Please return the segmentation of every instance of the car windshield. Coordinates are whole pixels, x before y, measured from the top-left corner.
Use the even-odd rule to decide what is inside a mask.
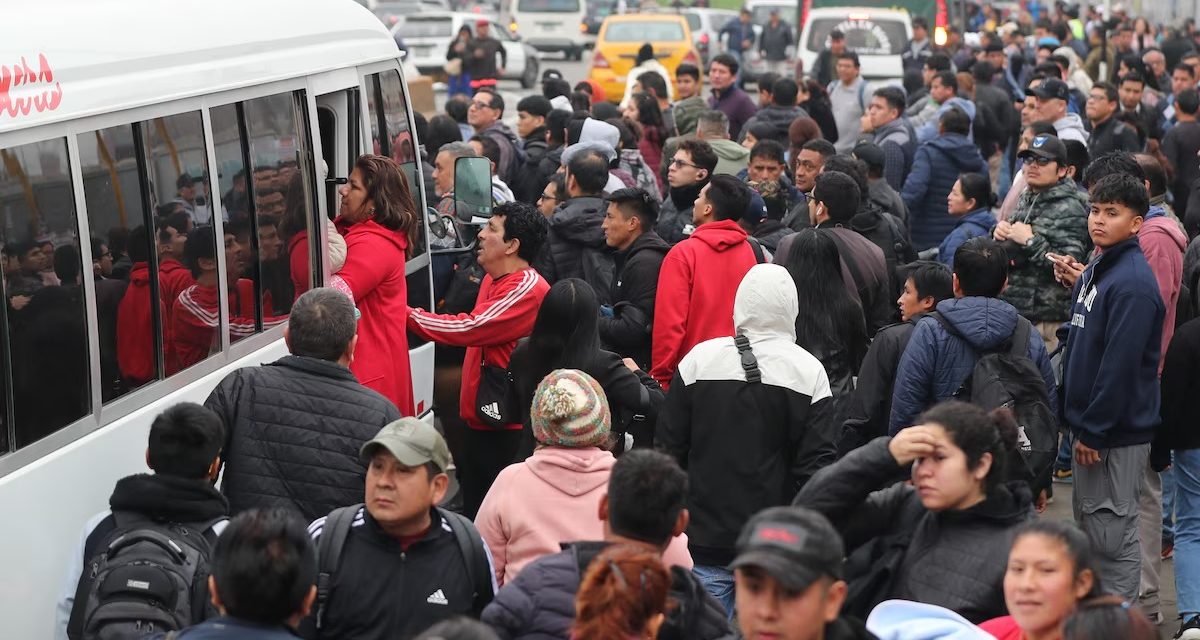
[[[781,20],[786,24],[795,25],[797,22],[797,6],[767,5],[757,5],[752,8],[752,23],[760,25],[764,25],[769,22],[771,12],[775,10],[779,10]]]
[[[824,18],[814,19],[811,23],[808,41],[804,44],[810,52],[819,52],[828,47],[829,33],[836,29],[845,34],[847,48],[859,54],[872,55],[897,55],[902,53],[907,40],[907,34],[904,23],[897,20],[885,19],[873,19],[866,17],[854,18]]]
[[[452,21],[448,18],[436,18],[432,19],[418,18],[409,18],[398,27],[397,34],[406,39],[449,37],[453,36],[452,29]]]
[[[694,31],[700,29],[701,25],[701,20],[699,15],[694,13],[686,13],[685,16],[688,22],[690,28]]]
[[[685,40],[684,31],[681,23],[673,21],[648,21],[642,22],[623,21],[609,23],[604,39],[608,42],[676,42]]]
[[[577,13],[580,9],[580,0],[518,0],[518,11],[524,12],[541,13]]]

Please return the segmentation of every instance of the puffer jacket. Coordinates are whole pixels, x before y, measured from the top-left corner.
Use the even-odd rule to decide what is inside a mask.
[[[906,118],[897,118],[878,128],[874,133],[873,142],[883,150],[885,158],[884,177],[889,185],[894,189],[898,191],[902,190],[907,175],[911,168],[917,147],[917,137],[912,125]]]
[[[492,138],[500,148],[500,160],[494,173],[506,184],[516,183],[517,175],[525,163],[525,150],[518,136],[503,121],[497,121],[492,125],[477,134]]]
[[[745,123],[738,139],[739,144],[745,139],[747,133],[755,124],[762,123],[770,125],[774,130],[774,134],[771,138],[786,146],[788,141],[789,129],[793,121],[801,117],[808,117],[808,113],[802,108],[798,106],[786,107],[770,104],[759,109],[756,114]]]
[[[1013,306],[999,299],[980,297],[968,297],[940,301],[936,311],[964,337],[953,336],[935,317],[923,317],[918,323],[900,360],[895,379],[889,433],[893,434],[913,424],[919,414],[938,402],[950,399],[973,369],[980,354],[998,349],[1009,340],[1016,330],[1019,317]],[[1056,405],[1056,382],[1043,339],[1036,330],[1031,330],[1027,354],[1042,373],[1052,408]]]
[[[655,445],[676,459],[689,475],[689,547],[696,564],[725,566],[733,560],[735,543],[743,523],[763,508],[788,504],[798,490],[816,471],[833,461],[836,453],[833,430],[821,417],[829,407],[831,394],[826,370],[816,357],[796,344],[795,321],[799,305],[795,285],[788,271],[779,265],[759,264],[750,269],[737,288],[733,315],[734,333],[747,337],[761,375],[761,382],[748,382],[741,355],[733,337],[718,337],[698,344],[680,361],[657,425]]]
[[[602,225],[607,206],[603,198],[594,196],[580,196],[568,200],[559,207],[550,220],[550,232],[547,239],[548,261],[538,265],[541,273],[551,285],[560,280],[571,278],[582,278],[592,286],[602,304],[607,303],[612,280],[613,262],[612,251],[606,244]]]
[[[651,230],[643,232],[625,251],[618,251],[614,256],[616,267],[611,298],[613,310],[612,317],[600,317],[599,322],[599,332],[602,346],[631,358],[647,371],[650,365],[652,333],[656,295],[661,265],[670,247],[658,234]]]
[[[221,418],[228,433],[222,454],[225,464],[222,492],[228,497],[233,514],[253,508],[288,507],[311,521],[341,507],[362,501],[365,467],[358,457],[361,446],[376,435],[381,428],[401,417],[395,405],[382,395],[361,385],[348,369],[336,363],[303,356],[290,355],[261,366],[241,368],[229,374],[211,393],[204,404]]]
[[[973,172],[988,175],[988,167],[980,154],[977,146],[962,134],[946,134],[921,145],[917,150],[912,165],[912,169],[904,182],[901,194],[908,212],[908,225],[914,249],[919,252],[939,245],[957,224],[957,220],[947,213],[947,197],[960,173]]]
[[[958,248],[968,240],[976,237],[987,236],[996,225],[997,221],[989,208],[985,207],[972,211],[958,219],[956,226],[943,240],[939,246],[937,259],[952,270],[954,255]]]
[[[901,481],[908,473],[908,467],[898,465],[888,449],[890,438],[885,436],[874,440],[817,473],[798,494],[793,504],[811,508],[826,515],[843,536],[848,556],[846,575],[853,591],[856,580],[869,575],[882,541],[908,538],[902,559],[881,599],[908,600],[945,607],[976,623],[1006,614],[1002,585],[1014,528],[1033,517],[1031,492],[1023,482],[993,486],[984,501],[965,510],[929,511],[922,504],[915,487]],[[851,610],[850,615],[865,615]]]
[[[563,551],[541,558],[528,565],[514,581],[505,585],[483,612],[480,620],[488,625],[504,640],[569,640],[575,616],[575,598],[584,574],[594,558],[612,543],[600,541],[562,543]],[[678,606],[669,606],[667,616],[658,632],[658,639],[714,640],[727,637],[731,631],[725,611],[717,601],[706,593],[694,574],[679,567],[671,567],[672,583],[668,598]]]
[[[1087,195],[1079,192],[1072,180],[1065,180],[1042,192],[1027,190],[1021,195],[1010,222],[1024,222],[1032,225],[1034,234],[1032,241],[1024,246],[1008,240],[1003,244],[1012,262],[1007,287],[1001,296],[1032,321],[1063,321],[1068,318],[1071,304],[1070,290],[1055,282],[1052,265],[1045,257],[1047,253],[1070,256],[1085,264],[1092,246],[1087,227]]]

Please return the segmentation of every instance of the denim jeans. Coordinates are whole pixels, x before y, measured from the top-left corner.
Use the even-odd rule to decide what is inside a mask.
[[[1072,470],[1073,446],[1074,442],[1073,438],[1069,432],[1062,432],[1060,442],[1054,466],[1054,470]]]
[[[464,72],[459,75],[448,77],[448,96],[452,96],[460,94],[470,96],[471,94],[471,89],[470,85],[471,77],[469,73]]]
[[[693,566],[693,572],[704,586],[705,590],[725,608],[728,618],[732,621],[735,607],[735,586],[733,573],[727,568],[722,566],[700,565]]]
[[[1200,615],[1200,449],[1174,450],[1175,507],[1176,511],[1174,564],[1178,602],[1178,610],[1185,620],[1194,615]]]
[[[1163,513],[1162,518],[1162,538],[1165,543],[1173,543],[1175,532],[1175,482],[1174,469],[1170,468],[1165,471],[1161,472]]]

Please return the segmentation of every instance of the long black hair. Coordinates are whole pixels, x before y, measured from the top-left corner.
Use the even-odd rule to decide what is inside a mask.
[[[574,278],[560,280],[552,286],[541,304],[529,340],[529,348],[532,366],[529,372],[522,372],[522,377],[529,376],[534,381],[534,385],[552,371],[565,368],[587,370],[594,361],[600,348],[598,331],[599,303],[595,291],[585,280]]]
[[[861,305],[851,297],[842,277],[840,255],[834,241],[824,232],[814,229],[804,229],[795,235],[783,263],[795,282],[800,303],[796,322],[797,344],[814,354],[829,352],[831,347],[844,349],[849,355],[851,368],[856,372],[865,353],[869,338]]]

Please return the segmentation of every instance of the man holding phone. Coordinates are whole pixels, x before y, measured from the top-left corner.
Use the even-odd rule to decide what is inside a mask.
[[[994,231],[994,239],[1002,244],[1012,262],[1009,277],[1009,286],[1001,296],[1035,325],[1045,342],[1048,351],[1053,351],[1057,345],[1056,329],[1069,318],[1070,293],[1057,284],[1053,266],[1047,263],[1047,254],[1070,256],[1079,261],[1084,260],[1088,245],[1086,199],[1068,177],[1067,147],[1056,136],[1044,134],[1034,137],[1028,148],[1019,154],[1026,161],[1023,169],[1028,189],[1021,197],[1011,219],[999,222]]]

